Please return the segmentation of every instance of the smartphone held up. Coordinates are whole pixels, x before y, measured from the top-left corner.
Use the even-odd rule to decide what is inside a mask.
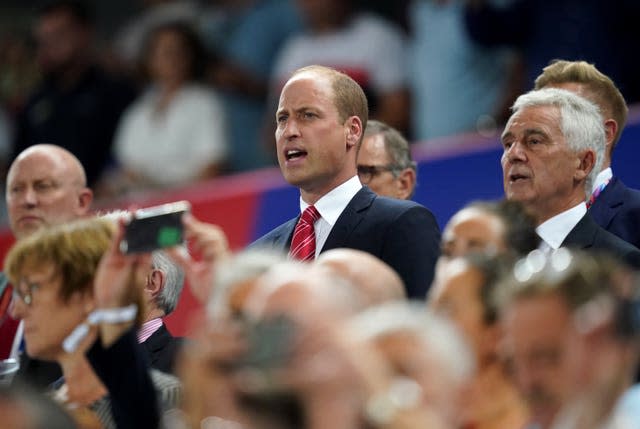
[[[189,201],[180,201],[141,209],[133,212],[131,217],[125,222],[125,234],[120,243],[120,251],[127,254],[153,251],[157,249],[165,248],[183,244],[184,240],[184,228],[182,222],[182,216],[191,210]]]

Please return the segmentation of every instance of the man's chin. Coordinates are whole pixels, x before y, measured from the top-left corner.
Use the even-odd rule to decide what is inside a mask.
[[[532,195],[528,192],[516,191],[509,189],[507,189],[505,193],[506,200],[518,202],[524,204],[530,203],[533,199]]]
[[[44,222],[20,222],[16,227],[12,228],[15,236],[19,239],[31,235],[45,226]]]

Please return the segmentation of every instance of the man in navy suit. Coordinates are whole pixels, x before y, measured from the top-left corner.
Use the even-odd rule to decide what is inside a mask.
[[[409,297],[423,299],[433,278],[435,263],[439,255],[439,229],[434,217],[429,210],[413,202],[380,197],[362,185],[357,176],[356,153],[362,139],[368,116],[367,100],[361,87],[347,75],[330,68],[319,66],[309,66],[296,71],[284,86],[280,96],[276,117],[277,123],[276,135],[278,161],[283,175],[287,182],[299,188],[301,213],[313,204],[321,216],[312,224],[315,236],[315,256],[326,250],[343,247],[361,250],[377,256],[397,271],[403,280]],[[298,218],[294,218],[254,242],[253,247],[268,247],[289,252]]]
[[[612,155],[626,122],[628,109],[624,97],[610,78],[602,73],[593,65],[583,61],[555,61],[544,69],[535,82],[536,89],[551,87],[569,90],[587,99],[598,106],[603,119],[606,136],[606,148],[603,158],[602,169],[598,174],[592,186],[589,213],[597,224],[640,249],[640,191],[629,188],[617,177],[613,175],[611,164]]]
[[[520,201],[536,219],[536,231],[541,239],[540,249],[549,253],[563,246],[569,246],[585,249],[599,249],[607,251],[635,267],[640,267],[640,250],[598,226],[587,212],[586,195],[601,168],[605,145],[605,130],[598,108],[591,102],[569,91],[553,88],[548,88],[530,92],[519,97],[512,108],[513,112],[502,135],[503,152],[502,163],[505,194],[508,200]]]

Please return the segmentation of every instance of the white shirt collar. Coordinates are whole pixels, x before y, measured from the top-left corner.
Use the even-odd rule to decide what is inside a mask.
[[[337,219],[356,193],[363,187],[357,175],[350,179],[335,188],[320,198],[314,205],[320,214],[322,218],[332,226],[336,223]],[[300,198],[300,209],[302,213],[309,205]]]
[[[582,202],[576,206],[557,215],[544,222],[535,229],[537,233],[548,246],[555,250],[559,248],[566,237],[587,212],[586,204]],[[543,247],[542,242],[540,247]]]
[[[612,170],[610,167],[603,170],[599,173],[598,174],[595,179],[592,188],[592,192],[593,192],[600,186],[611,179],[613,176]]]
[[[315,256],[318,257],[334,225],[339,217],[351,200],[362,187],[357,175],[338,186],[322,197],[314,204],[321,216],[314,224],[314,228],[316,239],[316,249]],[[302,213],[309,205],[300,198],[300,207]]]

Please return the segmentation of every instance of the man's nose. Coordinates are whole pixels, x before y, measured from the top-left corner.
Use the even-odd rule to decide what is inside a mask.
[[[286,139],[290,139],[290,138],[299,136],[300,133],[298,125],[296,120],[292,118],[292,119],[288,120],[283,131],[283,135]]]
[[[33,188],[28,188],[24,191],[23,196],[23,201],[24,205],[30,206],[34,206],[37,204],[38,198],[37,194]]]
[[[524,145],[519,142],[515,142],[507,149],[505,149],[504,156],[505,160],[510,162],[521,161],[526,161],[526,153],[524,149]]]

